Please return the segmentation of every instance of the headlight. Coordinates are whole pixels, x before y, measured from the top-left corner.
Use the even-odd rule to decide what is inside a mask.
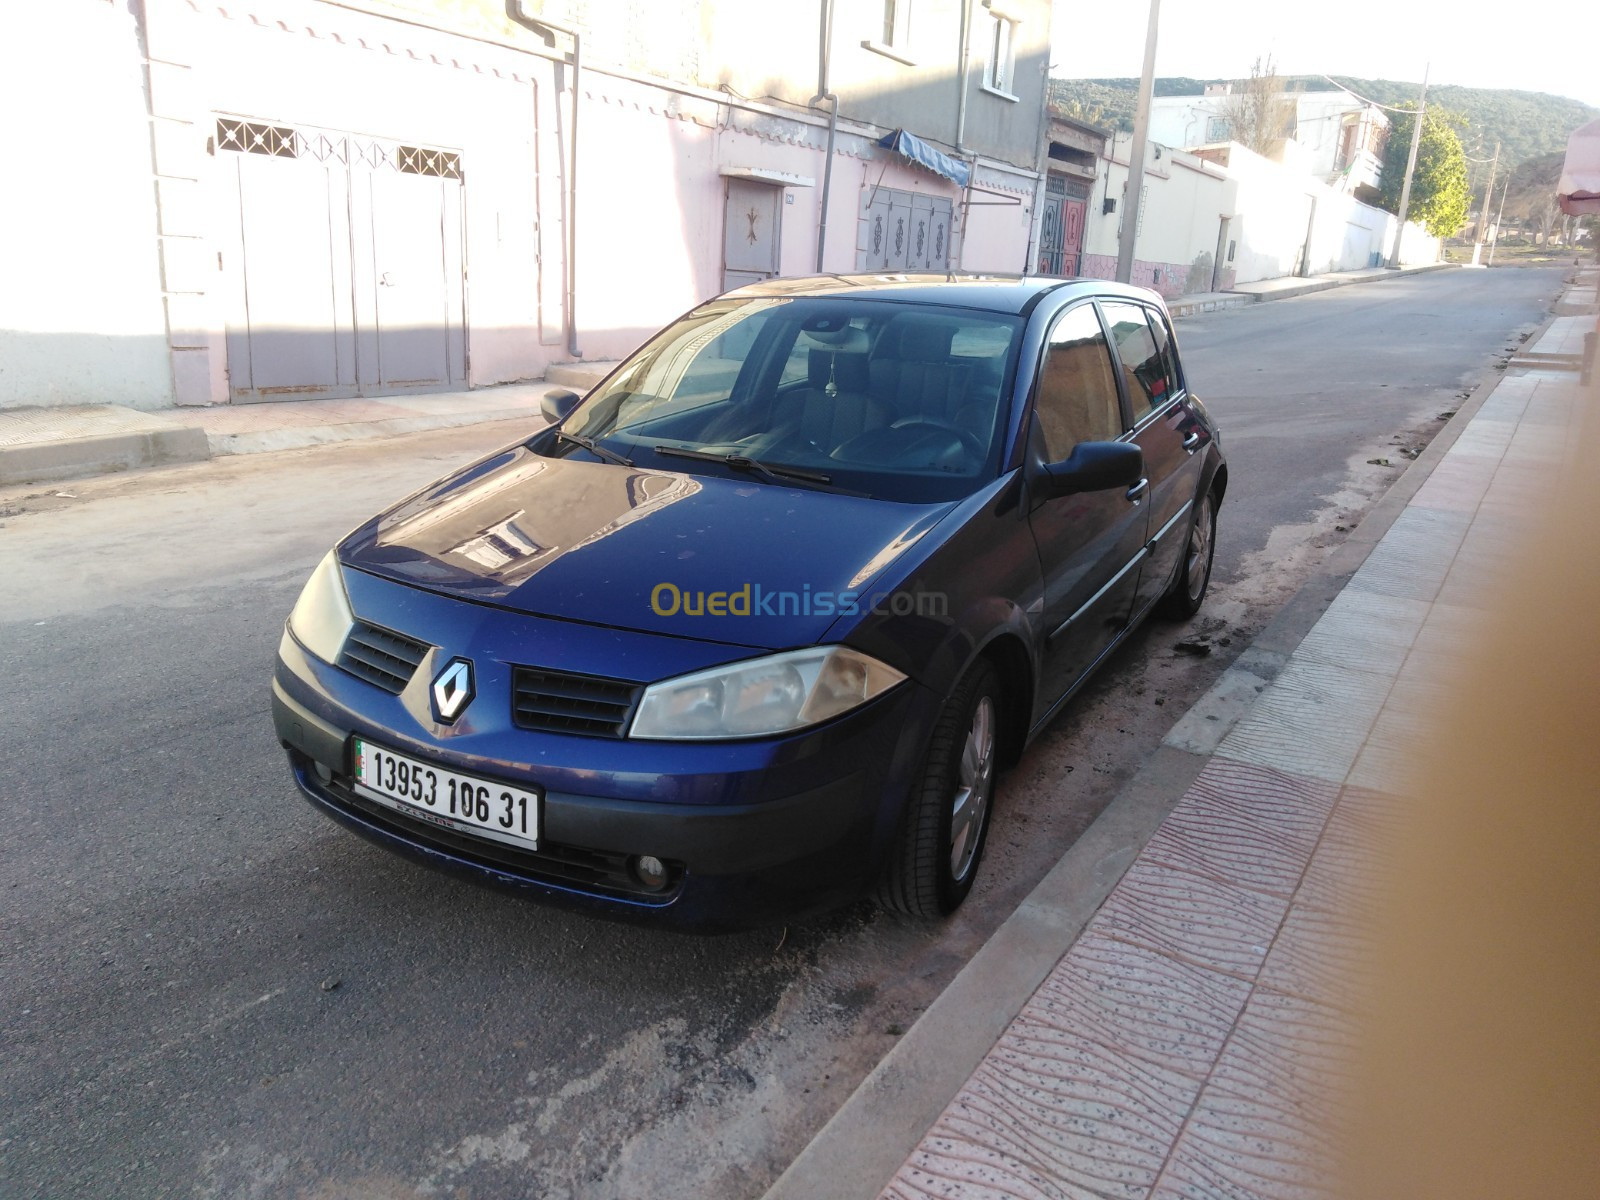
[[[289,617],[289,627],[294,636],[308,651],[329,664],[335,663],[354,620],[335,551],[330,551],[319,564],[306,584]]]
[[[720,739],[780,734],[823,722],[861,705],[904,680],[904,675],[868,656],[845,646],[811,648],[729,665],[647,686],[630,730],[630,737],[656,739]]]

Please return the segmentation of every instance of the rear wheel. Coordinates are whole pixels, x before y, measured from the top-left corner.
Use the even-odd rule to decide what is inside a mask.
[[[967,897],[976,876],[989,825],[997,766],[1000,717],[999,681],[991,664],[980,660],[966,674],[946,702],[932,736],[919,779],[913,788],[903,828],[880,887],[880,900],[886,907],[912,916],[935,917],[950,913]]]
[[[1214,553],[1217,509],[1214,495],[1208,491],[1198,503],[1179,570],[1162,603],[1162,610],[1165,615],[1180,620],[1194,616],[1201,607],[1208,589]]]

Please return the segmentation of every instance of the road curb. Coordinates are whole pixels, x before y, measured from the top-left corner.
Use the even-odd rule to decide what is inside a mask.
[[[1158,749],[809,1142],[765,1194],[765,1200],[843,1200],[877,1197],[1068,949],[1196,777],[1229,729],[1241,719],[1391,527],[1505,376],[1492,367],[1447,424],[1393,482],[1370,511],[1207,692],[1176,721]],[[1547,317],[1529,342],[1546,330],[1554,317]]]
[[[1222,311],[1249,306],[1255,302],[1254,298],[1240,293],[1229,293],[1225,295],[1211,296],[1201,300],[1187,300],[1181,297],[1167,302],[1169,314],[1175,319],[1205,313]]]
[[[211,455],[216,457],[304,448],[350,441],[456,428],[505,420],[532,420],[542,427],[546,422],[538,407],[520,406],[495,408],[480,411],[387,418],[371,421],[236,432],[212,432],[206,435]]]
[[[1293,285],[1267,292],[1257,292],[1237,291],[1230,294],[1248,297],[1251,302],[1268,302],[1289,299],[1328,290],[1369,283],[1384,282],[1439,270],[1455,268],[1459,265],[1444,262],[1391,269],[1384,269],[1382,274],[1366,275],[1354,278],[1334,277],[1309,277],[1304,284]]]
[[[153,466],[201,461],[212,457],[204,430],[197,426],[89,436],[0,447],[0,486],[53,482]]]

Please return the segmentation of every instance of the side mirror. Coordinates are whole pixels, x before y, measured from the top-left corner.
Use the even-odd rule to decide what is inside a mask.
[[[580,403],[581,397],[574,391],[564,388],[554,388],[547,390],[541,402],[541,412],[552,423],[560,422]]]
[[[1144,469],[1142,450],[1137,445],[1121,442],[1081,442],[1075,446],[1068,460],[1045,465],[1045,492],[1052,497],[1132,486],[1142,478]]]

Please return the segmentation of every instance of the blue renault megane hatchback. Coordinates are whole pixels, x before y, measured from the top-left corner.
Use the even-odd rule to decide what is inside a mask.
[[[1194,614],[1205,595],[1227,472],[1215,426],[1190,388],[1159,296],[1105,281],[892,276],[779,280],[740,289],[699,306],[653,338],[584,398],[555,390],[544,401],[550,426],[440,480],[357,528],[317,566],[287,621],[273,680],[274,721],[298,787],[315,806],[372,841],[421,861],[559,903],[701,927],[737,925],[831,906],[873,888],[887,906],[928,917],[951,912],[972,888],[990,823],[996,778],[1147,613]]]

